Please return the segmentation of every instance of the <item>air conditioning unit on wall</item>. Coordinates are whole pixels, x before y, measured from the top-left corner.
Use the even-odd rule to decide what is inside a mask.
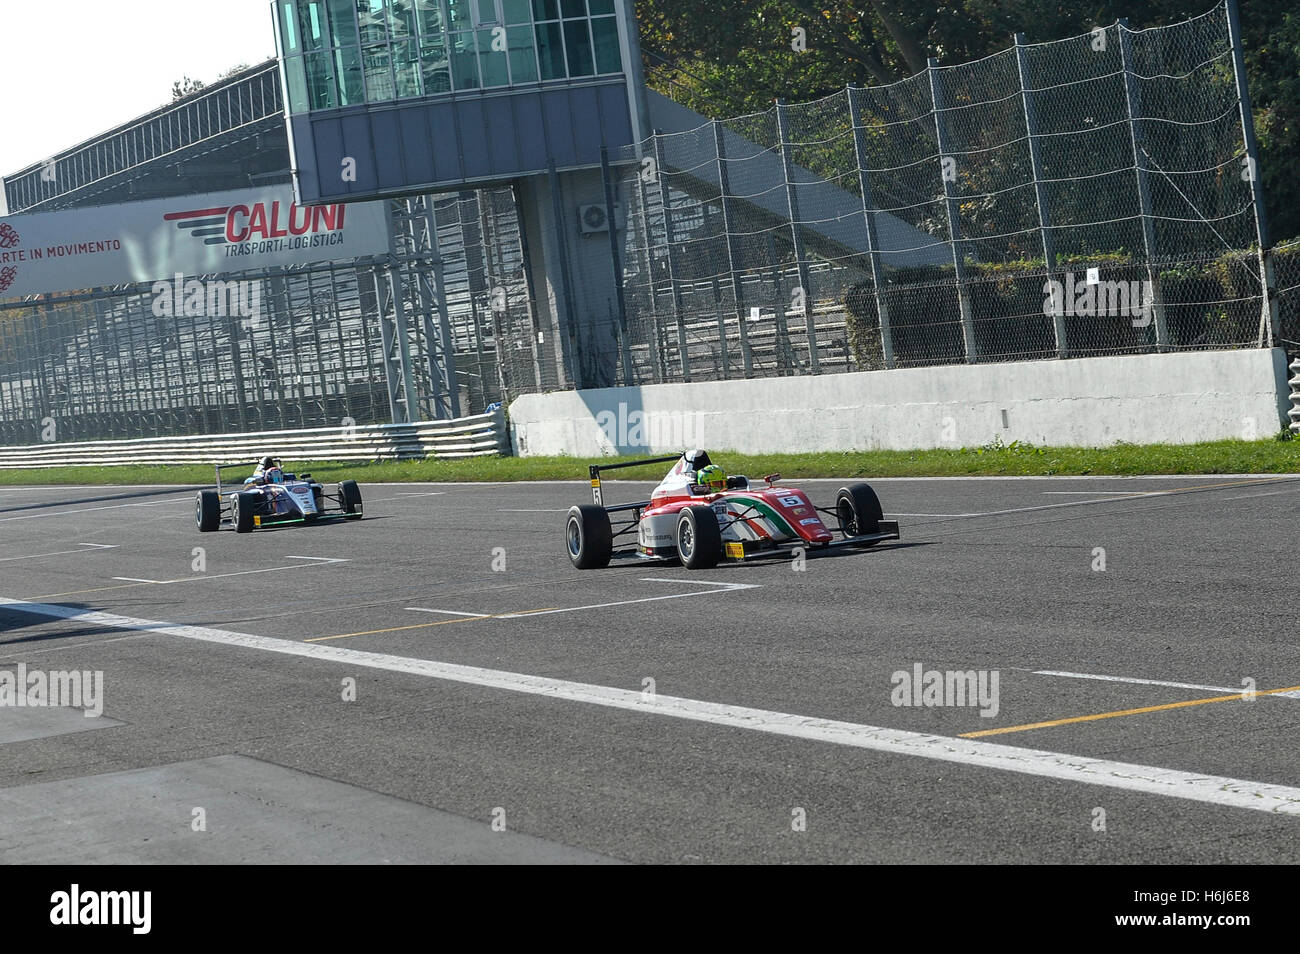
[[[578,205],[578,219],[579,229],[582,234],[591,234],[605,232],[609,229],[605,204]],[[621,230],[624,226],[621,203],[614,203],[614,210],[616,227]]]

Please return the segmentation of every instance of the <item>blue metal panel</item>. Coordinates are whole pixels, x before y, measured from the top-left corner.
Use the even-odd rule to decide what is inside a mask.
[[[315,190],[323,198],[337,198],[349,194],[351,184],[343,182],[340,175],[342,158],[348,154],[342,136],[342,129],[337,117],[309,117],[308,121],[313,140],[309,140],[316,160],[316,172]],[[308,201],[311,194],[304,178],[300,188],[302,200]],[[299,152],[305,151],[299,146]]]
[[[404,130],[400,127],[399,114],[394,111],[379,111],[371,114],[372,134],[375,145],[376,177],[378,184],[381,188],[391,188],[400,186],[408,180],[403,161]]]
[[[449,102],[441,102],[428,107],[427,113],[431,137],[432,154],[435,175],[433,181],[443,182],[456,180],[463,175],[460,159],[460,149],[456,127],[453,104]]]
[[[567,89],[543,90],[542,97],[542,113],[549,151],[558,167],[581,163],[574,142],[573,127],[573,111],[571,105],[572,91]]]
[[[551,158],[559,169],[598,165],[602,144],[614,148],[631,144],[631,122],[624,83],[620,82],[524,90],[506,95],[468,96],[319,111],[289,118],[298,158],[297,183],[302,202],[313,203],[458,189],[466,183],[497,182],[544,172]],[[357,159],[357,181],[344,183],[339,174],[344,156]]]
[[[435,171],[433,149],[433,137],[430,127],[430,113],[422,107],[417,106],[405,110],[400,114],[403,146],[402,153],[407,181],[424,182],[435,181]],[[377,137],[376,143],[379,148],[381,140]]]
[[[516,144],[516,125],[514,104],[517,97],[496,97],[483,100],[483,110],[485,119],[490,160],[494,173],[507,173],[521,169],[519,153]]]
[[[356,181],[347,183],[347,192],[352,195],[363,194],[376,190],[379,186],[371,136],[371,117],[363,111],[355,114],[340,117],[339,122],[345,156],[356,159]],[[322,170],[328,177],[330,166],[321,154]],[[334,163],[333,169],[341,169],[341,160]]]
[[[603,139],[606,144],[627,144],[633,141],[632,121],[628,106],[626,88],[621,86],[597,86],[603,130]]]
[[[482,100],[478,98],[456,101],[457,118],[456,127],[460,134],[461,151],[466,176],[471,178],[498,174],[498,170],[494,169],[490,154]]]
[[[293,141],[298,146],[294,158],[297,166],[298,180],[305,190],[307,182],[313,183],[312,191],[318,193],[320,188],[316,185],[319,181],[316,146],[309,134],[311,123],[310,117],[303,115],[294,115],[289,117],[288,128]]]
[[[524,169],[541,169],[547,166],[547,148],[545,127],[540,108],[540,95],[535,92],[514,97],[515,113],[515,136],[519,152],[520,167]]]
[[[595,155],[598,162],[603,130],[599,109],[599,102],[596,90],[590,87],[584,87],[571,90],[568,99],[570,113],[569,124],[573,132],[577,161],[582,162],[590,162],[587,157]]]

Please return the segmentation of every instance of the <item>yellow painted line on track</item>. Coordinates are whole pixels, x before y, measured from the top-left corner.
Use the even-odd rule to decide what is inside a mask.
[[[460,623],[464,623],[488,619],[522,616],[556,610],[555,606],[539,609],[461,618],[434,621],[425,623],[407,625],[306,639],[305,642],[313,642],[326,641],[365,635],[369,635]]]
[[[1244,690],[1242,693],[1122,710],[1090,715],[1080,716],[960,734],[960,738],[977,738],[1033,730],[1037,729],[1148,713],[1228,701],[1246,701]],[[1300,690],[1300,685],[1277,689],[1257,691],[1253,694],[1258,696],[1285,693]]]

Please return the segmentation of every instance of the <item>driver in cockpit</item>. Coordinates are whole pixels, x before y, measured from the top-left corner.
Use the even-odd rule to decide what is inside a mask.
[[[243,483],[251,484],[283,483],[285,479],[284,473],[280,466],[279,461],[268,454],[260,460],[252,476],[246,479]]]

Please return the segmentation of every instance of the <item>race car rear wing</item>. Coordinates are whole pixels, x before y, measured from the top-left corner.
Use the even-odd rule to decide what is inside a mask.
[[[607,512],[613,512],[643,509],[649,505],[650,501],[645,501],[606,507],[603,503],[602,496],[600,475],[602,471],[659,463],[675,462],[683,456],[684,452],[672,456],[649,458],[613,464],[598,465],[594,464],[589,466],[589,474],[591,482],[593,500],[594,504],[604,507]]]
[[[233,468],[256,468],[261,460],[250,462],[242,462],[219,464],[215,465],[216,475],[216,491],[220,497],[222,491],[221,474],[222,468],[230,469]]]

